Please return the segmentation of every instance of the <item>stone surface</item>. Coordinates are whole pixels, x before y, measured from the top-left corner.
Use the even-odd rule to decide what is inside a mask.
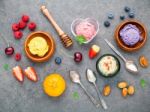
[[[88,48],[93,44],[97,44],[101,46],[101,51],[100,55],[107,53],[111,53],[114,54],[110,48],[106,44],[103,40],[103,38],[108,38],[116,47],[116,44],[113,38],[113,35],[116,25],[118,25],[120,21],[119,17],[123,14],[127,17],[127,15],[124,11],[124,7],[127,6],[131,7],[134,12],[136,16],[135,18],[143,22],[146,26],[150,33],[150,0],[0,0],[0,35],[3,35],[15,48],[16,52],[22,52],[22,62],[16,62],[13,57],[6,57],[3,51],[5,49],[6,45],[0,37],[0,62],[1,60],[0,69],[0,112],[92,112],[104,112],[103,108],[96,109],[94,105],[90,101],[83,91],[78,85],[74,84],[70,81],[69,74],[69,70],[73,69],[78,71],[81,75],[82,81],[87,88],[94,97],[98,99],[96,92],[92,85],[88,83],[86,79],[85,72],[86,68],[90,68],[96,71],[95,64],[97,59],[89,60],[88,55]],[[104,84],[110,84],[112,88],[112,92],[110,96],[104,98],[107,103],[109,108],[106,112],[150,112],[150,78],[149,69],[144,69],[140,68],[141,71],[139,75],[133,75],[129,73],[124,69],[124,65],[121,59],[121,65],[122,65],[120,73],[116,76],[112,78],[107,79],[100,76],[96,76],[98,77],[97,83],[101,91]],[[52,34],[55,40],[57,48],[54,55],[48,62],[39,64],[34,63],[29,60],[25,55],[23,48],[23,44],[26,37],[29,33],[27,27],[24,31],[24,37],[20,40],[16,40],[13,38],[13,34],[11,30],[11,24],[18,21],[23,14],[26,14],[30,16],[31,20],[37,23],[37,29],[35,30],[40,30],[48,32]],[[45,4],[63,30],[69,34],[72,38],[74,38],[71,33],[70,26],[73,20],[77,18],[85,18],[89,17],[94,18],[99,21],[100,25],[100,30],[96,38],[88,45],[80,46],[74,41],[74,45],[71,50],[67,50],[63,48],[58,36],[52,26],[42,14],[40,11],[40,5]],[[61,73],[67,81],[67,89],[62,97],[56,98],[51,98],[44,94],[42,88],[42,82],[45,76],[53,72]],[[34,66],[38,73],[40,79],[37,83],[33,83],[26,79],[23,84],[17,82],[12,75],[11,68],[16,65],[21,65],[24,69],[28,66]],[[131,97],[127,97],[126,99],[122,98],[120,91],[116,86],[117,82],[124,80],[130,84],[134,85],[136,89],[135,95]],[[127,53],[118,48],[126,57],[132,59],[138,63],[138,59],[140,55],[145,55],[150,61],[150,54],[149,56],[150,48],[150,42],[149,37],[146,44],[147,45],[138,51],[133,53]],[[61,49],[68,53],[72,55],[76,52],[79,51],[86,55],[82,58],[84,58],[82,62],[78,64],[75,63],[72,58],[69,58],[60,52]],[[115,19],[111,21],[111,27],[107,28],[103,27],[103,22],[107,19],[107,15],[110,11],[115,15]],[[62,59],[62,64],[59,66],[55,64],[54,59],[59,55]],[[146,79],[147,85],[143,88],[141,88],[140,83],[140,79]],[[75,100],[72,96],[74,92],[78,92],[80,98]],[[9,68],[6,72],[3,67],[5,63],[9,63]]]

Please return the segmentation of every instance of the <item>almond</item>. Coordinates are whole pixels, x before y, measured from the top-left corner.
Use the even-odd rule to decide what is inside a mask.
[[[134,86],[129,86],[128,89],[128,93],[129,95],[133,95],[135,93],[135,89]]]
[[[122,89],[126,87],[127,87],[128,83],[127,85],[127,82],[123,81],[125,82],[119,82],[117,86],[118,86],[118,88]]]
[[[125,97],[126,97],[128,93],[128,89],[127,88],[123,88],[122,91],[122,96]]]
[[[103,95],[106,96],[110,95],[111,91],[111,89],[110,85],[105,85],[103,89]]]
[[[147,58],[144,56],[140,56],[139,60],[140,66],[145,68],[149,66],[149,62]]]

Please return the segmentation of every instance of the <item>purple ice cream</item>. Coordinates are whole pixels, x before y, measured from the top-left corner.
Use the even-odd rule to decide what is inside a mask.
[[[135,25],[130,24],[126,25],[120,32],[120,35],[122,40],[125,44],[129,46],[133,46],[137,43],[142,40],[142,37],[140,36],[141,32],[140,31]]]

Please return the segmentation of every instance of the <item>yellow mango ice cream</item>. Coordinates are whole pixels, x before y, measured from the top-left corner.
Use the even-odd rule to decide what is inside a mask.
[[[30,41],[28,45],[30,53],[34,55],[36,55],[40,57],[42,57],[48,52],[49,48],[49,47],[45,39],[41,37],[36,37],[34,38]]]

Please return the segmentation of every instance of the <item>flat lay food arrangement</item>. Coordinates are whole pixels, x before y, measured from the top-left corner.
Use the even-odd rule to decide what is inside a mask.
[[[139,16],[145,12],[140,12],[140,9],[132,5],[135,4],[133,0],[126,2],[124,1],[119,8],[121,12],[117,11],[110,11],[108,6],[106,11],[95,11],[99,13],[92,14],[88,14],[89,9],[86,7],[87,12],[80,7],[82,9],[71,7],[72,3],[76,4],[76,1],[67,1],[68,7],[73,9],[68,9],[62,9],[64,4],[60,7],[55,4],[59,8],[58,12],[52,4],[60,2],[60,0],[53,1],[53,2],[46,0],[40,0],[38,5],[31,8],[31,10],[25,8],[17,13],[18,17],[14,14],[5,10],[7,5],[0,10],[0,16],[5,15],[5,19],[10,21],[5,23],[9,28],[2,30],[0,34],[1,44],[2,69],[0,74],[5,76],[1,76],[1,82],[0,103],[0,111],[25,112],[76,112],[86,112],[90,111],[97,112],[150,112],[149,104],[150,106],[149,94],[150,90],[149,51],[149,41],[150,23],[145,22],[145,18],[150,18],[150,6],[143,18]],[[99,7],[99,4],[103,4],[108,5],[106,1],[101,3],[96,0],[89,2],[93,4],[90,9]],[[73,14],[75,10],[79,10],[78,15]],[[117,0],[112,2],[112,4],[121,3]],[[3,19],[0,23],[3,29]],[[140,0],[137,6],[141,7]],[[103,13],[108,11],[105,17]],[[10,18],[13,14],[13,18],[11,21]],[[146,2],[150,3],[148,0],[144,1]],[[8,36],[7,32],[11,33]],[[0,1],[0,3],[7,4]],[[93,16],[95,15],[102,15],[100,16]],[[129,3],[132,1],[131,6]],[[64,11],[67,10],[68,14]],[[30,3],[29,0],[26,1]],[[33,12],[31,11],[35,8]],[[15,11],[16,9],[11,10]]]

